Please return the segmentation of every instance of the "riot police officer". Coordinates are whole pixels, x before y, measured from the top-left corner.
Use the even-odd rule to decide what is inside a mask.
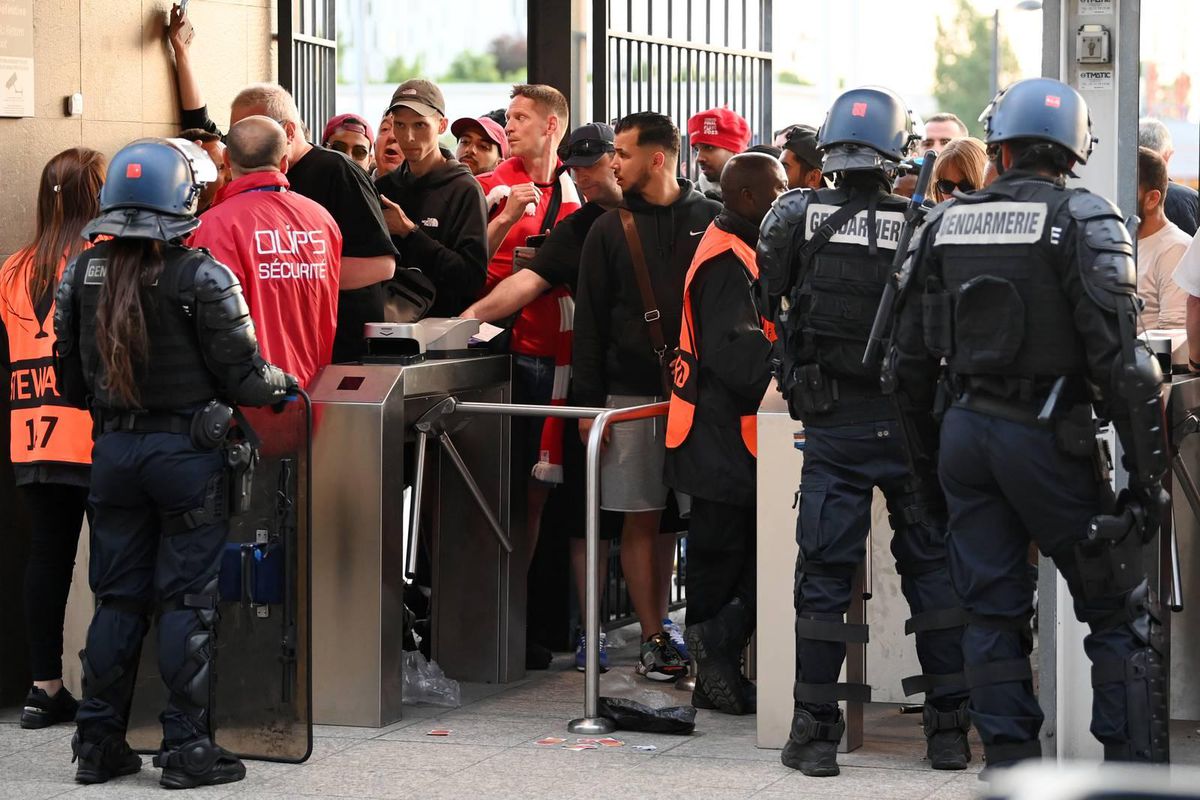
[[[212,735],[217,574],[242,469],[253,460],[246,445],[227,442],[232,403],[264,406],[284,399],[295,379],[262,360],[240,284],[229,270],[205,253],[179,243],[200,224],[194,215],[203,184],[215,177],[215,166],[200,149],[183,140],[143,139],[126,146],[112,159],[100,198],[101,214],[84,229],[85,238],[112,237],[80,255],[66,269],[56,297],[55,331],[61,390],[72,403],[92,409],[95,439],[89,502],[93,508],[90,582],[98,603],[83,653],[84,687],[73,744],[79,783],[96,783],[140,770],[141,761],[125,740],[141,647],[152,614],[157,613],[159,667],[169,695],[161,718],[164,740],[155,764],[162,767],[161,785],[182,788],[241,780],[246,771],[239,759],[215,745]]]
[[[929,458],[922,457],[915,433],[902,428],[894,399],[881,393],[878,366],[863,367],[863,356],[871,325],[901,237],[906,199],[890,193],[891,180],[915,137],[908,108],[898,96],[883,88],[862,88],[845,92],[834,102],[817,136],[825,173],[837,188],[789,191],[779,198],[763,223],[758,250],[761,282],[776,306],[781,362],[778,377],[792,416],[803,421],[806,436],[797,525],[799,552],[795,582],[797,670],[794,719],[781,762],[810,776],[837,776],[836,747],[846,727],[838,700],[870,701],[870,686],[837,682],[848,642],[866,642],[866,627],[845,624],[854,573],[865,557],[873,489],[878,486],[885,495],[895,532],[891,545],[901,578],[901,589],[914,615],[905,629],[916,634],[917,655],[926,674],[905,680],[906,693],[925,692],[924,721],[928,757],[934,769],[964,769],[970,758],[965,687],[961,686],[961,613],[946,573],[944,507]]]
[[[949,559],[952,581],[969,616],[963,639],[972,720],[980,733],[989,767],[1040,756],[1038,734],[1044,717],[1032,689],[1029,657],[1033,586],[1026,562],[1030,539],[1055,563],[1072,593],[1077,617],[1090,626],[1083,645],[1093,665],[1093,733],[1103,744],[1107,760],[1166,760],[1163,659],[1155,647],[1139,554],[1156,528],[1164,496],[1160,482],[1167,464],[1157,362],[1134,336],[1138,310],[1133,246],[1118,209],[1104,197],[1063,185],[1075,163],[1086,163],[1093,148],[1089,112],[1079,93],[1061,82],[1041,78],[1019,81],[998,94],[984,114],[988,145],[1001,174],[988,188],[938,205],[927,217],[898,314],[893,362],[902,388],[931,402],[940,362],[947,364],[943,385],[951,403],[942,420],[939,471],[949,509]],[[1113,499],[1101,471],[1108,461],[1097,453],[1093,411],[1117,425],[1130,475],[1130,491]]]

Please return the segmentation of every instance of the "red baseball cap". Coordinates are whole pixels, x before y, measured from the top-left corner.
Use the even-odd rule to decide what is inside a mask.
[[[371,125],[358,115],[350,114],[343,114],[332,117],[326,124],[322,139],[322,143],[328,142],[331,136],[340,130],[347,130],[364,135],[368,140],[369,144],[373,147],[375,138]]]
[[[465,132],[473,129],[477,132],[482,132],[484,136],[494,142],[498,147],[502,159],[507,159],[509,155],[509,147],[507,137],[503,127],[494,120],[486,116],[476,118],[464,117],[455,120],[450,127],[451,134],[457,139]]]
[[[748,147],[751,137],[749,126],[746,120],[735,112],[727,108],[717,108],[698,113],[688,120],[687,128],[690,146],[709,145],[725,149],[735,153],[741,153]]]

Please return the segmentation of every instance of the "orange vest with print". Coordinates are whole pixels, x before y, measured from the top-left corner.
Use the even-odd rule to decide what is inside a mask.
[[[92,420],[88,412],[69,405],[59,392],[53,353],[55,335],[53,326],[54,306],[53,297],[43,318],[31,304],[27,289],[29,270],[32,264],[32,252],[27,250],[14,255],[0,267],[0,317],[7,335],[11,370],[9,394],[11,422],[10,453],[13,464],[56,463],[86,465],[91,463],[92,441]],[[59,265],[59,278],[65,266],[65,262]]]
[[[673,364],[673,384],[669,407],[666,435],[666,447],[677,448],[685,442],[692,428],[698,391],[699,374],[698,361],[701,356],[698,352],[691,289],[697,271],[706,261],[731,250],[754,281],[759,277],[755,250],[734,234],[721,230],[715,223],[711,223],[698,246],[685,280],[682,319],[678,354]],[[743,443],[752,456],[757,456],[757,417],[755,412],[740,417],[740,426]],[[763,328],[769,340],[774,342],[776,338],[773,324],[763,319]]]

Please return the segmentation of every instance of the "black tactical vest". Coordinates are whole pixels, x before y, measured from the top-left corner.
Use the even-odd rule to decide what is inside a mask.
[[[145,362],[134,366],[141,408],[152,411],[172,411],[191,408],[206,402],[218,395],[215,379],[204,361],[197,334],[193,288],[195,271],[209,257],[203,252],[178,246],[165,246],[165,264],[156,282],[143,288],[141,297],[149,345]],[[79,257],[74,275],[76,295],[79,299],[79,346],[85,379],[97,407],[124,411],[128,404],[108,393],[96,335],[96,312],[107,269],[111,246],[103,241]]]
[[[842,224],[826,244],[819,248],[806,265],[800,265],[799,282],[788,323],[800,336],[803,345],[797,350],[799,363],[818,363],[822,370],[836,379],[853,381],[873,390],[878,388],[879,364],[864,368],[862,362],[871,327],[886,284],[904,223],[905,198],[875,190],[871,204]],[[814,192],[806,207],[804,221],[804,241],[809,241],[829,217],[858,196],[839,189],[824,189]]]
[[[1045,180],[1002,181],[968,199],[959,199],[940,213],[932,245],[935,258],[934,278],[927,283],[923,300],[926,344],[933,353],[946,357],[955,377],[1019,379],[1034,385],[1042,385],[1059,377],[1083,375],[1086,363],[1084,347],[1073,321],[1073,310],[1063,287],[1064,274],[1076,267],[1063,261],[1072,252],[1065,238],[1073,229],[1067,205],[1073,192]]]

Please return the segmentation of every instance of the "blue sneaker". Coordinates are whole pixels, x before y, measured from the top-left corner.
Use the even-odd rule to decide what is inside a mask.
[[[575,663],[577,671],[584,672],[586,669],[586,638],[584,633],[580,631],[577,636],[577,644],[575,654]],[[602,631],[599,635],[599,661],[601,674],[607,672],[609,668],[607,652],[607,635]]]
[[[684,635],[682,630],[678,625],[668,618],[664,618],[662,622],[663,631],[667,634],[671,642],[682,658],[684,662],[690,666],[692,659],[686,644]]]

